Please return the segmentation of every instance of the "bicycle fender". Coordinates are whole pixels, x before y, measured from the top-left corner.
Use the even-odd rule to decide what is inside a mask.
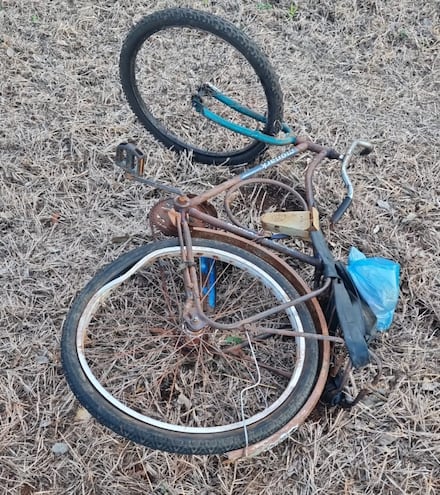
[[[313,246],[315,252],[321,260],[323,267],[323,273],[325,277],[335,278],[339,277],[336,268],[335,264],[335,260],[329,248],[327,243],[321,230],[310,231],[310,238],[312,242]]]
[[[365,323],[363,318],[359,300],[352,300],[343,282],[340,278],[334,278],[332,281],[333,297],[340,328],[341,328],[348,352],[354,368],[360,368],[368,364],[370,360],[367,342],[365,336]]]
[[[363,316],[361,300],[350,278],[343,265],[335,260],[321,231],[319,230],[310,232],[310,237],[312,241],[315,252],[321,259],[323,267],[323,275],[332,279],[332,291],[333,303],[336,310],[337,319],[343,335],[350,358],[355,368],[363,367],[369,363],[369,353],[366,338],[367,333],[366,328],[366,323]]]

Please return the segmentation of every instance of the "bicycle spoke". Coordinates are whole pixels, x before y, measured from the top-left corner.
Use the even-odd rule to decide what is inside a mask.
[[[118,285],[94,314],[87,327],[88,341],[85,351],[88,365],[103,387],[125,407],[144,416],[171,424],[197,428],[216,427],[227,428],[242,421],[241,407],[245,408],[247,418],[257,417],[283,396],[292,379],[298,350],[295,338],[270,333],[270,329],[287,329],[297,325],[289,314],[294,314],[295,310],[268,316],[258,326],[267,329],[263,339],[257,327],[241,328],[241,320],[271,308],[288,297],[274,292],[273,283],[266,281],[264,273],[257,268],[220,251],[213,256],[197,248],[193,249],[201,288],[211,273],[216,273],[208,283],[216,287],[216,303],[210,310],[212,320],[224,323],[237,323],[236,330],[228,332],[207,326],[198,334],[189,329],[183,317],[187,294],[181,269],[180,248],[176,247],[170,254],[166,254],[140,268],[135,274]],[[251,341],[255,355],[251,355],[249,347],[241,344],[247,340],[246,331]],[[255,385],[256,367],[259,371],[261,382]],[[205,260],[204,273],[198,262],[200,256]]]

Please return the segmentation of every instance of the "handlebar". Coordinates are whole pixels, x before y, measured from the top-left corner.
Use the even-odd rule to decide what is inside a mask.
[[[341,176],[347,190],[346,196],[334,213],[331,218],[331,223],[333,224],[337,223],[351,204],[353,196],[353,187],[347,172],[347,168],[357,149],[358,148],[362,148],[359,153],[361,155],[367,155],[373,150],[373,146],[369,142],[361,140],[355,140],[351,145],[345,155],[341,157],[342,161],[341,170]]]

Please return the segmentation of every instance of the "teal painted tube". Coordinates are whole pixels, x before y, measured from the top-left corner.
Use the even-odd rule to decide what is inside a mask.
[[[296,144],[296,136],[290,135],[283,138],[278,138],[262,133],[261,131],[250,129],[223,118],[205,107],[202,106],[200,113],[210,120],[234,132],[241,134],[270,145],[281,146]]]
[[[216,90],[212,90],[209,95],[221,102],[240,113],[256,120],[263,123],[267,123],[267,119],[265,116],[258,113],[248,108],[243,106],[231,98],[227,96]],[[283,123],[281,129],[284,133],[289,134],[292,132],[288,125],[285,123]]]
[[[219,125],[232,131],[270,145],[281,146],[296,144],[297,138],[291,133],[291,129],[284,122],[282,125],[282,131],[287,134],[285,138],[278,138],[266,134],[260,131],[248,128],[233,122],[220,116],[203,105],[201,97],[198,94],[192,97],[192,104],[194,109],[203,116]],[[215,98],[237,112],[266,124],[267,118],[241,105],[234,100],[209,87],[209,95]]]

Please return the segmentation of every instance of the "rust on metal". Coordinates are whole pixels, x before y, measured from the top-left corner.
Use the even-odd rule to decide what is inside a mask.
[[[285,261],[281,258],[277,256],[263,245],[261,245],[239,235],[233,233],[201,227],[195,227],[192,232],[193,237],[223,241],[246,250],[250,251],[270,264],[278,271],[284,275],[300,295],[309,293],[310,289],[306,283],[292,267]],[[310,301],[305,301],[308,308],[315,316],[317,325],[321,318],[326,322],[317,299],[310,299],[315,303],[310,305]],[[316,317],[320,314],[320,318]],[[315,310],[318,312],[315,315]]]
[[[235,234],[249,241],[257,242],[263,246],[269,247],[274,250],[295,258],[303,262],[316,267],[320,267],[322,264],[321,260],[297,250],[285,246],[261,237],[261,235],[252,231],[235,226],[220,219],[209,216],[196,209],[191,207],[188,212],[191,217],[195,217],[203,221],[207,225],[230,232],[231,234]]]
[[[373,351],[369,350],[369,353],[377,367],[377,371],[371,383],[365,387],[361,389],[355,398],[349,403],[347,407],[350,408],[357,404],[373,391],[374,387],[377,385],[382,374],[382,363],[378,357]]]
[[[232,212],[231,205],[234,199],[234,194],[241,188],[251,184],[270,185],[286,191],[293,196],[299,205],[301,210],[307,210],[307,205],[300,193],[293,188],[277,180],[262,178],[252,178],[244,180],[228,189],[226,192],[224,200],[224,209],[229,219],[237,226],[246,229],[247,227],[239,222]]]
[[[266,328],[257,327],[254,329],[260,332],[253,336],[256,337],[269,334],[273,334],[291,337],[298,337],[313,340],[318,340],[327,341],[339,344],[345,344],[344,338],[333,336],[329,336],[304,332],[300,332],[286,329]]]
[[[180,215],[175,208],[175,201],[179,201],[180,197],[182,202],[184,197],[180,196],[177,198],[168,198],[160,201],[153,206],[149,214],[150,223],[162,233],[168,236],[177,236],[177,224],[180,220]],[[215,208],[211,203],[205,202],[194,207],[201,212],[215,218],[218,216]],[[203,220],[199,220],[195,217],[191,217],[188,224],[192,227],[202,227],[208,225]]]
[[[273,435],[257,443],[244,448],[226,453],[228,461],[233,462],[244,457],[251,457],[270,449],[282,441],[305,421],[316,406],[324,390],[330,368],[330,342],[326,340],[319,340],[320,358],[320,371],[314,389],[306,402],[301,409],[286,425]],[[203,228],[196,228],[192,230],[194,237],[204,238],[223,241],[250,251],[254,253],[269,263],[286,277],[299,294],[304,294],[310,291],[307,285],[291,266],[272,252],[264,247],[234,234]],[[329,336],[326,320],[319,303],[315,297],[304,302],[310,312],[317,331],[321,336]]]
[[[240,175],[237,175],[232,178],[195,197],[191,198],[190,202],[190,206],[193,207],[210,199],[224,192],[239,183],[243,180]],[[295,148],[298,154],[302,153],[306,151],[311,151],[315,153],[318,153],[319,161],[326,157],[333,158],[333,150],[314,143],[305,138],[299,137],[296,142]],[[270,166],[273,166],[279,163],[275,158],[266,163],[270,162]]]
[[[323,344],[327,348],[324,349],[319,376],[314,388],[311,394],[306,402],[300,410],[290,421],[274,434],[261,441],[241,449],[234,450],[226,453],[227,461],[232,462],[236,461],[242,458],[246,458],[253,457],[261,453],[271,449],[283,441],[295,430],[304,423],[316,406],[324,390],[328,374],[330,359],[330,347],[328,341]],[[325,331],[328,329],[325,326]]]
[[[330,345],[328,341],[323,341],[321,350],[322,354],[321,359],[319,377],[311,394],[306,402],[300,410],[290,421],[274,434],[266,438],[261,441],[241,449],[230,451],[225,454],[228,462],[234,462],[242,458],[253,457],[274,447],[284,440],[306,420],[316,406],[324,390],[328,375],[330,363]],[[328,332],[324,317],[321,312],[320,318],[322,326],[320,328],[324,335],[328,335]]]
[[[162,200],[155,204],[151,209],[149,215],[150,223],[162,233],[168,236],[173,236],[177,234],[177,227],[178,217],[177,213],[174,208],[174,200],[170,198]]]
[[[324,149],[318,153],[309,164],[306,171],[305,182],[306,196],[308,207],[311,208],[314,206],[313,183],[313,176],[314,172],[319,164],[327,157],[328,149]]]

